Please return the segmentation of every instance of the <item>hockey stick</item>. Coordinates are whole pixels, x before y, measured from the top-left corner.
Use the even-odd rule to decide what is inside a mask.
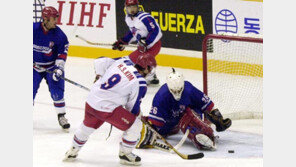
[[[180,141],[175,147],[176,150],[177,148],[177,150],[183,145],[189,134],[189,130],[188,128]],[[172,153],[173,153],[173,150],[169,151]]]
[[[160,143],[156,141],[153,143],[154,148],[164,151],[171,152],[169,153],[173,153],[175,152],[166,145],[167,144]],[[189,130],[188,128],[182,138],[177,145],[176,145],[173,147],[177,150],[183,145],[189,134]]]
[[[191,155],[185,154],[180,153],[177,149],[176,149],[163,137],[148,123],[143,120],[142,121],[143,123],[158,136],[164,143],[178,155],[182,158],[185,159],[199,159],[204,157],[204,154],[203,153],[189,154]]]
[[[62,76],[60,76],[60,78],[70,83],[83,89],[87,91],[90,91],[90,89],[86,87],[84,87],[84,86],[77,83]],[[41,67],[35,63],[33,63],[33,67],[37,68],[38,69],[43,70],[48,73],[55,73],[52,71],[48,70],[45,68]]]
[[[92,42],[79,35],[74,36],[82,40],[91,45],[107,46],[111,46],[114,44],[106,43],[98,43]],[[126,46],[133,47],[139,47],[136,45],[130,44]]]

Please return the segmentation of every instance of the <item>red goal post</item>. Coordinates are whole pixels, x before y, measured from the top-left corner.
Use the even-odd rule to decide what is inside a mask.
[[[262,118],[263,116],[263,109],[262,105],[263,97],[263,38],[260,36],[238,35],[228,35],[209,34],[204,38],[202,47],[203,67],[203,91],[214,101],[216,109],[218,107],[222,114],[233,119]]]

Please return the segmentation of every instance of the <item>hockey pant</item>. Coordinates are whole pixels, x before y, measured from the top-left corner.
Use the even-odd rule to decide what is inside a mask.
[[[52,77],[54,75],[46,72],[37,72],[34,68],[33,71],[33,102],[35,98],[41,82],[43,78],[45,79],[49,89],[57,114],[64,113],[65,113],[65,109],[64,92],[64,88],[65,82],[62,78],[58,81],[54,81]],[[64,77],[64,74],[63,75]]]
[[[80,148],[85,144],[91,134],[97,129],[105,122],[107,122],[119,129],[123,131],[122,140],[120,143],[121,148],[125,152],[131,152],[135,147],[140,136],[140,132],[142,127],[142,123],[140,119],[136,117],[136,116],[120,106],[115,109],[110,113],[106,112],[102,112],[94,109],[86,102],[85,109],[85,116],[83,122],[77,130],[76,130],[73,141],[73,146]]]

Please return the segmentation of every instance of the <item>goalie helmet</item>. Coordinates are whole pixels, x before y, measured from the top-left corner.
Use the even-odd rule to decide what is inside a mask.
[[[42,18],[57,17],[59,17],[59,13],[54,7],[50,6],[46,7],[42,10]]]
[[[182,93],[184,89],[184,76],[180,73],[176,72],[174,68],[172,68],[173,71],[167,76],[166,80],[168,88],[171,93],[175,99],[175,100],[179,101],[181,98]]]

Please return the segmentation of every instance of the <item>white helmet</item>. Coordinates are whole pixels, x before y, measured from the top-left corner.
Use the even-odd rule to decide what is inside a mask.
[[[182,93],[184,89],[184,78],[182,74],[177,72],[176,72],[174,68],[172,68],[173,71],[167,76],[166,80],[168,88],[171,93],[175,99],[175,100],[179,101],[181,97]]]

